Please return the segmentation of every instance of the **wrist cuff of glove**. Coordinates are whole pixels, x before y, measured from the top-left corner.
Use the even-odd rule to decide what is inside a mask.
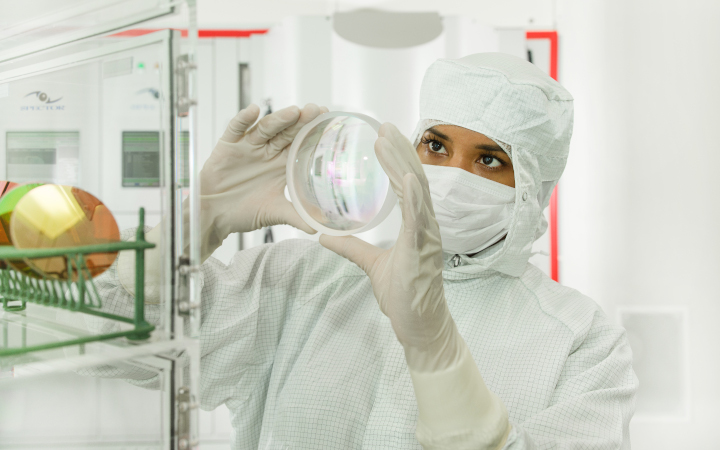
[[[417,428],[417,438],[424,448],[457,448],[494,449],[501,448],[507,438],[509,427],[507,412],[499,398],[487,388],[465,342],[457,363],[445,370],[433,372],[417,372],[410,370],[419,410],[419,418]]]

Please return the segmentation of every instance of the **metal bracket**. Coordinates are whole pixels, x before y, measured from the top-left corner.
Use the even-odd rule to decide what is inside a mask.
[[[177,398],[177,416],[178,420],[177,425],[178,437],[177,435],[178,449],[181,450],[187,450],[195,448],[199,445],[199,442],[195,440],[191,440],[191,418],[192,410],[199,408],[199,404],[193,400],[189,387],[183,386],[178,389]]]
[[[188,117],[190,107],[197,104],[196,100],[190,98],[189,87],[189,77],[190,71],[194,70],[198,67],[195,63],[189,62],[189,57],[186,53],[185,55],[180,55],[177,59],[175,72],[176,76],[176,93],[177,105],[176,105],[178,117]]]
[[[179,258],[178,272],[181,278],[182,276],[185,281],[180,284],[182,287],[179,291],[178,301],[177,305],[178,309],[178,314],[181,316],[189,316],[193,309],[198,309],[201,305],[197,302],[189,302],[189,296],[187,278],[192,273],[199,272],[200,268],[196,266],[191,266],[189,257],[184,255]]]

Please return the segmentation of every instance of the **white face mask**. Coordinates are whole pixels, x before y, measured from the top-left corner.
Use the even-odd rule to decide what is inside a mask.
[[[455,254],[471,254],[479,252],[497,242],[507,234],[515,203],[515,189],[511,187],[492,181],[458,168],[423,164],[423,168],[427,177],[436,218],[438,222],[442,241],[442,247],[445,252]]]

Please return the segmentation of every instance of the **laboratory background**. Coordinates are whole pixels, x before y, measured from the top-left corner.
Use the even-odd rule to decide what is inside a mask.
[[[418,121],[420,87],[425,70],[438,58],[458,58],[478,52],[503,52],[526,59],[560,82],[574,96],[574,127],[567,166],[545,213],[549,230],[536,242],[531,262],[555,280],[594,299],[611,319],[625,328],[633,351],[633,366],[640,383],[629,433],[634,450],[720,449],[720,269],[720,146],[717,136],[720,113],[720,3],[715,0],[384,0],[230,0],[164,1],[68,0],[19,2],[0,0],[0,178],[17,183],[38,182],[77,186],[103,202],[115,218],[119,232],[144,224],[154,228],[168,214],[176,226],[184,213],[193,214],[197,174],[236,112],[254,102],[264,114],[292,105],[316,104],[393,123],[408,137]],[[61,336],[83,336],[116,328],[79,319],[72,308],[32,304],[20,315],[4,312],[0,368],[0,449],[101,449],[228,448],[232,429],[227,407],[202,412],[193,397],[198,388],[198,287],[192,269],[164,272],[172,281],[166,298],[179,298],[176,308],[146,308],[145,314],[164,316],[151,344],[135,344],[145,322],[136,315],[122,320],[135,327],[116,341],[90,341],[27,353],[11,350],[37,341],[41,347]],[[289,239],[319,239],[286,225],[230,235],[213,256],[227,265],[239,250]],[[397,206],[379,226],[358,236],[384,249],[393,245],[402,220]],[[113,372],[112,366],[157,371],[161,388]],[[182,265],[182,230],[168,224],[165,248]]]

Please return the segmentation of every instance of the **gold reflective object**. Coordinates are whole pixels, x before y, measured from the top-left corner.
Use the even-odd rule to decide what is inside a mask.
[[[119,228],[109,209],[98,199],[84,190],[73,187],[47,184],[36,188],[24,195],[16,205],[10,221],[10,238],[15,247],[20,249],[43,248],[62,248],[118,242],[120,238]],[[77,279],[77,266],[68,267],[68,260],[64,257],[50,257],[52,258],[25,259],[28,265],[38,273],[51,278],[67,280],[71,269],[73,274],[72,279]],[[90,276],[97,276],[109,268],[117,257],[117,252],[84,254],[84,261]]]
[[[11,243],[8,234],[9,229],[5,228],[4,224],[0,219],[0,245],[11,245]],[[7,181],[0,181],[0,198],[4,197],[7,192],[14,188],[18,186],[18,183]]]
[[[22,197],[31,190],[38,186],[42,186],[42,183],[36,183],[20,184],[7,181],[1,181],[0,186],[3,192],[0,198],[0,228],[2,231],[0,235],[0,245],[12,245],[10,230],[10,223],[12,215],[17,204]],[[16,270],[34,278],[40,278],[23,260],[13,260],[11,261],[2,261],[0,268],[5,269],[9,266]]]

